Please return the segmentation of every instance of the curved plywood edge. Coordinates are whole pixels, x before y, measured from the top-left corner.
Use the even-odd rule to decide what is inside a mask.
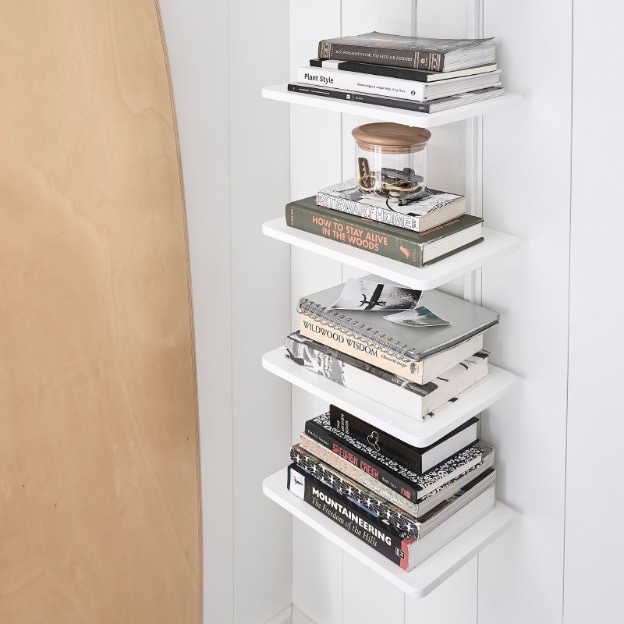
[[[197,407],[185,214],[170,84],[157,6],[154,0],[126,0],[122,2],[65,0],[26,6],[18,0],[3,2],[0,33],[0,323],[0,622],[90,623],[95,622],[199,623],[201,619],[201,574]]]

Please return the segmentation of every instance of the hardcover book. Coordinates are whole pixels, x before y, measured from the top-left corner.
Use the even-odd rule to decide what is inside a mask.
[[[495,62],[495,44],[493,38],[479,39],[453,39],[416,37],[374,32],[326,39],[319,41],[318,48],[318,58],[325,59],[345,60],[405,67],[440,72],[448,72]]]
[[[496,63],[447,72],[439,72],[368,63],[364,63],[352,61],[341,61],[325,59],[314,58],[310,60],[310,67],[325,67],[327,68],[373,75],[386,76],[407,80],[423,82],[433,82],[457,77],[489,72],[498,70]]]
[[[343,434],[347,440],[351,439],[369,448],[371,453],[377,452],[395,460],[402,465],[418,474],[428,471],[462,450],[475,443],[478,439],[478,417],[473,417],[460,425],[446,435],[430,445],[423,448],[414,447],[359,418],[334,405],[330,405],[329,416],[329,424],[332,431],[338,431]]]
[[[383,396],[383,403],[390,408],[422,422],[451,405],[465,392],[470,390],[480,382],[488,377],[488,352],[479,351],[426,384],[417,384],[370,364],[303,336],[298,331],[290,334],[285,341],[285,354],[291,361],[344,387],[376,401]]]
[[[376,75],[370,75],[325,67],[308,67],[299,67],[297,74],[297,82],[301,83],[354,91],[416,101],[424,102],[479,89],[501,85],[500,70],[433,82],[427,82],[415,81]]]
[[[481,447],[476,443],[451,457],[441,464],[424,473],[418,473],[402,464],[395,458],[373,449],[369,446],[331,427],[328,412],[310,420],[305,422],[305,434],[348,460],[409,500],[418,500],[481,461]]]
[[[407,513],[402,509],[318,459],[299,445],[292,445],[290,453],[291,461],[308,474],[312,475],[326,486],[378,516],[409,537],[421,538],[476,496],[495,482],[495,470],[490,468],[476,476],[471,481],[438,504],[427,513],[418,518]]]
[[[320,189],[316,195],[316,204],[336,211],[417,232],[423,232],[458,217],[466,212],[465,197],[460,195],[435,189],[427,188],[419,195],[411,198],[389,197],[363,191],[354,178]]]
[[[413,266],[420,268],[429,265],[483,241],[482,232],[482,219],[472,215],[463,214],[456,218],[420,233],[376,221],[366,220],[348,213],[331,210],[317,205],[315,197],[309,197],[286,204],[285,211],[286,225],[301,230]]]
[[[309,318],[320,321],[333,328],[342,330],[363,344],[385,353],[392,353],[415,362],[423,360],[481,334],[499,322],[499,314],[481,306],[435,289],[423,292],[417,305],[427,308],[448,322],[449,324],[423,328],[406,326],[384,319],[385,292],[382,287],[374,303],[375,309],[366,310],[338,309],[333,307],[343,291],[343,283],[300,298],[297,305],[297,311]],[[376,282],[382,286],[397,287],[395,283],[382,280],[372,274],[362,278],[362,287],[371,282]]]
[[[378,346],[354,336],[353,332],[339,327],[334,324],[326,323],[304,313],[300,313],[300,325],[299,330],[302,335],[358,359],[367,364],[371,364],[417,384],[427,384],[473,354],[483,348],[483,333],[478,334],[455,345],[418,361]]]
[[[346,90],[294,82],[287,85],[289,91],[296,93],[325,97],[366,104],[382,106],[425,113],[434,113],[494,98],[503,95],[506,91],[501,87],[490,87],[471,91],[441,98],[428,102],[420,102],[386,96],[362,93],[352,90]]]
[[[288,489],[294,494],[384,556],[408,572],[413,569],[489,512],[494,506],[494,485],[490,486],[419,540],[407,536],[374,514],[355,504],[347,498],[333,491],[313,476],[298,468],[295,463],[288,467]]]
[[[418,501],[411,501],[395,490],[387,486],[370,474],[348,459],[334,452],[304,433],[300,433],[300,447],[349,478],[364,486],[411,515],[418,518],[425,514],[441,502],[448,498],[480,474],[494,466],[495,452],[493,448],[481,442],[477,443],[481,451],[481,461],[431,492]]]

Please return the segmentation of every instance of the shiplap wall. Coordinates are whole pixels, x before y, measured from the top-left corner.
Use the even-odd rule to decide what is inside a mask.
[[[566,509],[564,597],[565,624],[583,624],[588,621],[615,624],[624,620],[621,608],[621,564],[624,554],[621,520],[624,516],[624,501],[620,495],[622,443],[624,435],[620,390],[622,386],[618,363],[624,348],[624,335],[620,329],[624,300],[620,281],[624,263],[621,255],[624,212],[618,199],[624,161],[620,148],[624,136],[624,122],[621,103],[624,97],[624,84],[617,79],[624,64],[624,51],[619,43],[624,23],[624,10],[621,4],[610,1],[599,5],[574,2],[573,49],[572,182],[570,261],[570,324],[567,440]]]
[[[573,624],[621,622],[617,582],[623,542],[617,531],[623,505],[617,497],[618,452],[624,431],[615,394],[618,384],[615,356],[623,350],[618,309],[619,239],[623,218],[617,202],[623,129],[613,79],[624,58],[615,44],[623,23],[621,7],[612,1],[599,5],[529,0],[520,4],[465,0],[426,1],[330,0],[281,2],[265,13],[248,0],[204,2],[161,0],[178,111],[189,220],[197,336],[204,483],[206,623],[262,624],[292,601],[319,624]],[[259,86],[283,82],[313,55],[318,38],[376,29],[408,34],[416,27],[418,34],[436,36],[496,35],[506,88],[526,95],[521,107],[435,130],[430,151],[429,181],[468,194],[473,212],[482,211],[489,226],[521,237],[522,250],[475,274],[476,298],[502,313],[501,325],[487,337],[493,361],[519,375],[517,388],[483,415],[482,434],[498,447],[498,496],[520,514],[512,529],[423,600],[409,599],[303,525],[293,522],[292,582],[287,514],[258,496],[259,481],[285,463],[289,438],[296,440],[305,420],[326,407],[301,391],[293,391],[292,432],[287,389],[262,372],[256,355],[245,361],[237,351],[248,340],[257,354],[274,347],[294,320],[288,313],[297,297],[349,277],[350,269],[298,250],[290,252],[291,292],[288,300],[288,253],[280,242],[260,240],[259,222],[279,215],[288,197],[302,197],[349,175],[353,169],[350,130],[362,120],[332,113],[258,100]],[[236,172],[252,160],[269,179],[274,199],[245,207]],[[249,335],[241,303],[249,287],[274,305],[267,336]],[[244,548],[259,545],[244,529],[251,513],[269,532],[273,556],[261,549],[250,556]],[[271,64],[253,58],[263,28],[272,32]],[[249,425],[250,408],[270,419],[272,436]],[[242,254],[254,243],[264,262],[251,264]],[[272,274],[267,292],[259,293],[253,280]],[[216,289],[226,298],[224,306],[213,307],[209,294]],[[470,162],[474,147],[482,146],[482,164]],[[227,65],[213,62],[234,50]],[[473,181],[483,176],[482,196]],[[290,192],[284,178],[290,162]],[[252,116],[262,124],[251,133]],[[285,59],[290,34],[290,69]],[[461,291],[465,280],[447,287]],[[285,142],[290,117],[290,148]],[[605,66],[596,73],[596,58]],[[599,503],[598,519],[591,511]]]

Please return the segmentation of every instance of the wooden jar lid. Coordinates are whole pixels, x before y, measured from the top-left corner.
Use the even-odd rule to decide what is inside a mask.
[[[366,151],[378,150],[384,153],[409,153],[422,150],[431,136],[431,132],[427,129],[388,122],[380,122],[362,125],[353,129],[352,134],[359,148]]]

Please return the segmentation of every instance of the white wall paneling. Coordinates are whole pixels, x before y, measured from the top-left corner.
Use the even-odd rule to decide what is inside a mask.
[[[624,15],[622,6],[613,2],[593,6],[573,2],[573,85],[574,101],[572,125],[573,152],[572,165],[570,324],[570,344],[568,398],[565,561],[564,580],[564,623],[572,624],[594,621],[612,624],[622,620],[620,576],[624,545],[621,526],[624,504],[618,493],[621,480],[618,476],[624,427],[621,411],[619,359],[624,349],[623,335],[619,328],[624,297],[621,292],[623,212],[616,198],[621,192],[623,158],[619,148],[624,137],[624,127],[620,103],[624,95],[622,81],[614,79],[624,62],[622,47],[613,44],[620,39]],[[590,94],[587,88],[589,75],[594,86]],[[590,322],[590,314],[604,320]]]
[[[482,429],[498,448],[498,496],[520,512],[513,529],[480,558],[479,591],[479,624],[542,622],[561,622],[562,612],[562,569],[563,563],[568,312],[569,252],[571,64],[571,4],[564,2],[505,7],[486,0],[484,7],[484,35],[496,35],[500,43],[500,60],[507,89],[520,91],[527,99],[522,107],[484,118],[483,213],[489,225],[515,233],[523,242],[519,255],[503,259],[497,267],[483,267],[483,303],[500,311],[502,322],[490,341],[494,363],[503,363],[521,378],[513,394],[490,408]],[[542,61],[544,49],[548,49],[549,67],[557,69],[547,77],[533,70]],[[531,180],[530,193],[518,192],[518,181]],[[552,45],[553,25],[557,23],[557,46]],[[531,32],[532,46],[526,46],[526,32]],[[544,310],[551,321],[545,320],[536,310]]]

